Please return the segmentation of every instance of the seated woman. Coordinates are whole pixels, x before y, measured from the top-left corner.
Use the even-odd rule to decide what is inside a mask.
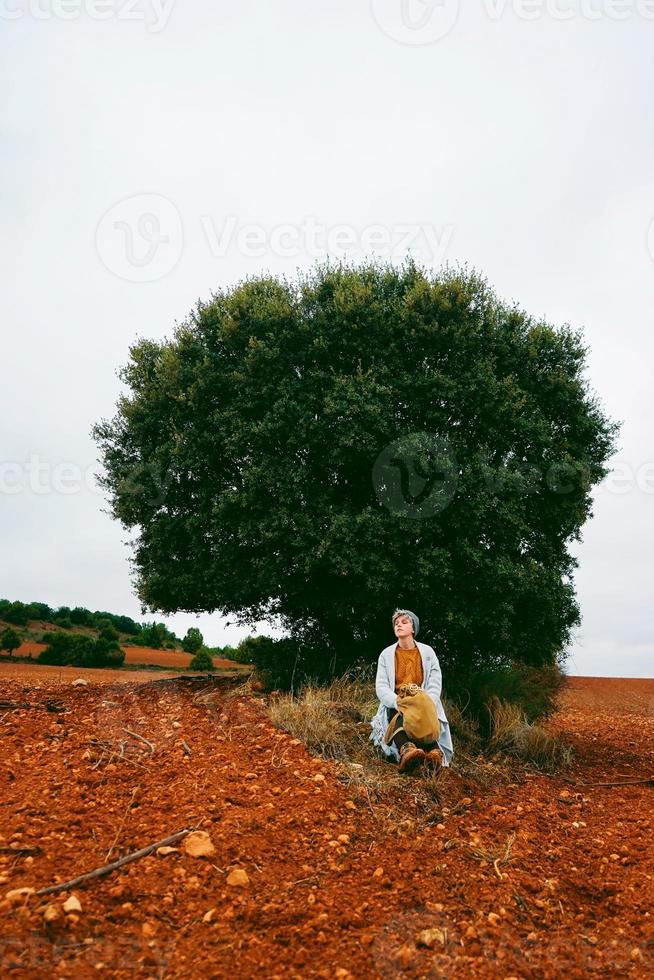
[[[419,619],[412,611],[400,609],[393,612],[392,621],[397,642],[383,649],[379,657],[376,679],[376,694],[380,701],[378,710],[371,723],[372,731],[370,738],[387,756],[399,761],[400,772],[409,771],[422,764],[432,765],[436,770],[449,766],[453,755],[453,746],[449,724],[441,702],[442,677],[439,662],[432,647],[414,640],[419,628]],[[412,741],[405,732],[403,715],[398,712],[398,692],[412,683],[428,693],[435,705],[440,729],[437,741],[428,743]]]

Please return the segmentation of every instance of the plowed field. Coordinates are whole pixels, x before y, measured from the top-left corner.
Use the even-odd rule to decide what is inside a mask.
[[[171,668],[188,668],[193,655],[180,650],[163,650],[138,646],[123,645],[122,648],[125,652],[125,664],[134,664],[154,665]],[[16,651],[16,657],[31,657],[36,658],[41,651],[45,649],[45,643],[25,642]],[[250,669],[232,661],[214,658],[214,664],[217,668],[228,667],[246,670]],[[2,664],[6,662],[4,658],[0,664],[0,677]]]
[[[654,681],[571,678],[548,725],[566,734],[577,756],[565,776],[544,776],[520,764],[503,784],[478,781],[453,769],[443,772],[429,821],[416,805],[423,777],[397,777],[390,764],[377,763],[389,777],[388,801],[371,798],[357,771],[311,757],[299,742],[271,727],[262,702],[221,687],[213,704],[194,703],[194,692],[182,685],[125,683],[79,687],[57,681],[30,688],[26,681],[0,680],[0,699],[21,702],[21,708],[0,708],[0,974],[24,978],[109,976],[255,978],[452,978],[649,977],[654,975],[654,785],[589,785],[654,776]],[[185,852],[183,842],[61,892],[40,896],[15,890],[54,886],[190,827],[206,832],[215,850],[202,858]]]

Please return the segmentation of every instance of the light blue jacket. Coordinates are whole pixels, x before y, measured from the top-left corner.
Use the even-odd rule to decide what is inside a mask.
[[[380,701],[378,710],[371,722],[372,732],[369,739],[383,751],[385,755],[399,760],[399,752],[393,743],[386,745],[382,740],[388,726],[387,708],[397,709],[397,697],[395,693],[395,655],[397,641],[384,649],[379,656],[376,678],[376,694]],[[440,734],[438,743],[444,755],[444,765],[449,766],[454,752],[449,723],[445,714],[441,700],[442,674],[438,659],[432,647],[419,641],[415,641],[421,655],[423,670],[423,681],[421,687],[425,689],[435,703],[440,724]]]

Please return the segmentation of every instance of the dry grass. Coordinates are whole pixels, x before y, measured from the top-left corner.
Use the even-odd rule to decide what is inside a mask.
[[[528,722],[520,706],[500,699],[494,695],[488,705],[492,729],[489,747],[503,751],[529,762],[546,771],[569,767],[572,760],[571,749],[563,744],[557,737],[538,724]]]
[[[299,698],[288,695],[282,695],[271,700],[269,710],[271,719],[276,726],[284,729],[303,741],[311,751],[333,760],[350,760],[359,756],[369,734],[369,725],[361,708],[368,707],[365,698],[358,706],[356,701],[361,692],[354,688],[352,698],[346,697],[345,683],[340,680],[325,688],[307,685]]]
[[[444,706],[453,734],[455,752],[451,767],[438,773],[421,772],[419,778],[409,778],[388,762],[370,743],[370,720],[379,706],[372,680],[356,671],[339,678],[326,687],[308,685],[296,695],[272,695],[267,704],[272,723],[301,740],[310,751],[336,762],[339,778],[351,794],[370,809],[385,825],[389,833],[401,835],[440,821],[449,812],[456,812],[463,798],[494,786],[509,783],[520,777],[516,770],[518,761],[531,763],[546,771],[567,764],[567,750],[545,729],[526,721],[521,711],[496,699],[492,710],[493,736],[490,744],[484,744],[476,725],[455,703],[446,701]]]

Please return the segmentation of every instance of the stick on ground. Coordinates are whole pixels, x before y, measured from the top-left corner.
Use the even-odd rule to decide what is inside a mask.
[[[137,851],[127,855],[112,863],[91,871],[71,880],[41,889],[35,892],[37,896],[54,893],[72,888],[84,882],[112,872],[131,862],[147,856],[160,847],[172,844],[192,832],[193,828],[188,828],[147,846]]]

